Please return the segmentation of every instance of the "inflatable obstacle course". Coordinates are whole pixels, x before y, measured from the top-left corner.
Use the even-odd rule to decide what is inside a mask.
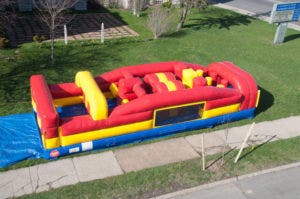
[[[253,117],[259,100],[259,91],[253,77],[230,62],[219,62],[213,63],[206,67],[196,64],[173,61],[122,67],[95,77],[89,71],[81,71],[76,74],[74,82],[48,85],[43,75],[33,75],[30,79],[30,84],[34,113],[43,151],[39,155],[48,159],[79,152],[105,148],[165,136],[184,131],[210,127],[227,122]]]

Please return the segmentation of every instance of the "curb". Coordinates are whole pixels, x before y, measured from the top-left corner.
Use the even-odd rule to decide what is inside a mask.
[[[234,182],[236,182],[240,180],[250,178],[261,175],[277,172],[293,168],[300,167],[300,162],[296,162],[296,163],[289,164],[265,170],[239,176],[234,177],[227,179],[214,182],[187,189],[178,191],[176,192],[170,193],[163,195],[151,198],[152,199],[170,199],[179,196],[184,195],[197,191],[205,189],[209,189],[222,185],[228,184]]]

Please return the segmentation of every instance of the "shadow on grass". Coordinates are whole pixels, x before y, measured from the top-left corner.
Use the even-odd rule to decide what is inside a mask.
[[[179,38],[183,37],[187,35],[186,31],[182,30],[181,31],[177,31],[172,33],[166,36],[173,38]]]
[[[94,44],[82,47],[81,44],[76,43],[66,46],[57,44],[55,47],[55,61],[52,65],[50,59],[50,50],[48,44],[44,47],[38,48],[38,45],[31,44],[23,46],[19,51],[18,58],[15,62],[7,65],[10,69],[0,73],[0,103],[13,103],[29,101],[30,99],[29,80],[31,75],[36,74],[43,74],[45,77],[48,83],[73,82],[76,72],[80,70],[90,70],[95,76],[107,71],[113,69],[114,63],[121,63],[120,54],[124,53],[123,50],[118,48],[117,44],[106,45]]]
[[[246,25],[250,24],[251,22],[251,17],[235,13],[232,13],[228,14],[223,14],[217,17],[214,17],[192,18],[189,20],[193,23],[185,25],[186,28],[190,28],[198,30],[201,29],[209,29],[213,27],[217,27],[220,29],[225,29],[229,30],[231,26]]]
[[[284,42],[287,42],[300,38],[300,34],[292,34],[294,35],[289,35],[285,37]]]
[[[276,135],[273,136],[269,138],[269,139],[255,147],[253,150],[250,150],[239,158],[238,161],[242,160],[243,159],[247,156],[263,146],[268,143],[272,141],[276,136]]]
[[[274,96],[269,92],[263,88],[261,87],[257,88],[260,90],[260,97],[259,101],[258,106],[256,109],[256,115],[260,115],[259,114],[264,112],[272,106],[273,106],[274,102]]]

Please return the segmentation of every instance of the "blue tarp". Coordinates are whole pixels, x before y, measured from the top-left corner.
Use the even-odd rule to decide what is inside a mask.
[[[25,159],[32,158],[40,158],[43,153],[43,149],[40,136],[39,135],[39,131],[37,127],[33,113],[29,113],[25,114],[20,114],[5,116],[0,116],[0,168],[10,165]]]

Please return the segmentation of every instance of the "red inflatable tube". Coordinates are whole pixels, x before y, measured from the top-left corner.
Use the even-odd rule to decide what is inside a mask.
[[[147,95],[137,99],[131,101],[121,106],[117,107],[111,112],[111,116],[123,115],[136,113],[140,112],[153,110],[159,108],[183,104],[191,103],[197,101],[208,101],[220,99],[225,98],[229,98],[234,96],[241,97],[240,92],[236,90],[232,89],[225,88],[221,89],[214,87],[200,87],[196,88],[187,90],[180,90],[176,92],[172,92],[156,93]],[[220,107],[217,103],[214,107]],[[181,96],[185,96],[184,98]]]
[[[249,104],[248,108],[255,108],[257,95],[258,90],[257,85],[255,80],[250,74],[243,70],[237,67],[232,63],[227,61],[223,63],[225,64],[232,69],[240,72],[244,76],[246,81],[248,82],[248,86],[250,90],[250,95]]]
[[[124,77],[128,74],[135,76],[143,76],[146,74],[156,73],[167,72],[175,72],[175,70],[178,70],[179,75],[178,77],[182,78],[180,72],[179,74],[179,70],[181,70],[185,68],[192,68],[195,70],[200,69],[206,72],[207,70],[206,68],[200,65],[182,62],[174,61],[170,62],[164,62],[152,63],[144,64],[133,66],[128,66],[117,69],[114,70],[103,74],[97,77],[99,82],[110,82],[110,83],[118,81],[119,79]]]
[[[124,74],[128,74],[129,73],[133,75],[134,76],[144,76],[144,74],[162,72],[173,72],[174,68],[174,64],[179,63],[177,62],[157,62],[159,63],[140,64],[142,65],[132,66],[128,66],[119,68],[109,72],[103,74],[99,76],[101,79],[107,82],[115,82],[124,77]]]
[[[130,77],[132,78],[121,79],[118,84],[118,92],[119,94],[132,93],[133,91],[133,87],[136,85],[141,85],[143,83],[140,78],[136,78]]]
[[[167,72],[163,74],[165,74],[165,75],[169,81],[173,81],[176,80],[175,75],[173,73]]]
[[[82,96],[83,94],[81,88],[77,87],[75,83],[62,83],[60,84],[49,84],[49,88],[53,99],[63,98],[75,96]],[[103,82],[100,78],[96,79],[95,79],[100,89],[104,92],[109,91],[109,89],[110,83]]]
[[[121,99],[125,99],[132,100],[137,98],[137,95],[136,94],[132,92],[133,93],[120,93],[119,96]]]
[[[46,138],[50,138],[57,137],[57,129],[59,124],[59,120],[58,115],[53,104],[53,102],[51,94],[49,88],[43,75],[34,75],[30,77],[30,82],[31,92],[32,98],[35,103],[36,107],[36,111],[38,116],[41,121],[41,125],[42,133],[45,133]]]
[[[139,97],[140,97],[146,94],[146,92],[142,85],[143,84],[136,84],[138,85],[134,85],[133,88],[133,92]]]
[[[59,98],[63,98],[75,96],[81,96],[82,94],[82,90],[73,83],[63,83],[61,84],[50,84],[49,87],[50,90],[53,98],[55,99]]]
[[[213,63],[208,66],[209,73],[210,72],[214,72],[218,74],[223,78],[228,80],[231,85],[236,89],[237,89],[241,92],[244,97],[244,99],[241,105],[241,108],[239,109],[243,110],[248,109],[249,106],[250,92],[248,84],[244,79],[247,78],[238,70],[234,70],[222,62],[217,62],[219,63]]]
[[[208,110],[216,108],[225,106],[230,105],[237,103],[240,103],[242,98],[242,95],[240,94],[238,95],[237,95],[230,97],[221,99],[211,100],[212,101],[207,101],[206,104],[205,110]]]
[[[231,62],[224,62],[227,66],[236,71],[239,71],[243,76],[245,81],[247,82],[249,90],[249,101],[248,108],[255,108],[257,95],[257,85],[255,79],[248,73],[232,64]]]
[[[203,77],[197,77],[193,79],[193,87],[197,88],[198,87],[202,87],[207,85],[207,82],[205,78]]]
[[[45,129],[41,129],[41,132],[44,132],[44,135],[46,139],[49,139],[58,137],[58,127],[53,127],[51,128],[49,127]]]
[[[174,80],[173,83],[175,84],[176,88],[176,90],[184,90],[185,88],[181,81],[177,80]]]
[[[152,84],[153,88],[154,91],[159,93],[168,92],[169,91],[167,86],[165,86],[167,85],[161,82],[154,82],[156,83]]]
[[[68,118],[62,118],[62,135],[64,136],[73,135],[79,133],[97,130],[118,126],[130,123],[134,123],[138,121],[144,121],[152,118],[153,117],[153,113],[152,111],[148,111],[146,112],[139,113],[135,114],[132,114],[124,116],[112,117],[103,120],[97,121],[92,120],[90,116],[86,115],[82,116],[76,116]]]

